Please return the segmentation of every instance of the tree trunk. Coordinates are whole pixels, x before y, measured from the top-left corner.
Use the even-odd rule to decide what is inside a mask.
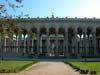
[[[24,52],[23,52],[25,56],[26,52],[26,40],[24,35],[24,50],[23,48]]]
[[[4,52],[6,52],[6,47],[7,39],[5,37],[4,42]]]
[[[32,43],[31,47],[32,45],[31,52],[32,53],[34,54],[34,40],[32,38]]]
[[[18,55],[18,36],[16,34],[16,51]]]

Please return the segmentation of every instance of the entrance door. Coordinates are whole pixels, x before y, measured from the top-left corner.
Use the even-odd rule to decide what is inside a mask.
[[[41,56],[46,56],[47,51],[46,48],[46,40],[42,40],[42,45]]]
[[[64,56],[64,48],[63,50],[64,46],[64,42],[63,44],[64,41],[63,40],[59,40],[58,43],[58,56]]]

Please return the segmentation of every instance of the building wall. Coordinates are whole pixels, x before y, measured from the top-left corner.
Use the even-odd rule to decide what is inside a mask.
[[[20,37],[18,37],[18,42],[17,46],[15,42],[15,45],[13,40],[11,43],[11,41],[7,43],[8,46],[6,50],[7,50],[6,52],[4,51],[4,54],[10,56],[12,56],[9,54],[14,53],[12,54],[16,56],[31,57],[35,57],[33,56],[40,57],[62,57],[71,58],[75,58],[96,57],[100,57],[100,50],[99,52],[100,44],[100,19],[89,19],[83,18],[85,19],[71,18],[36,18],[32,19],[14,19],[17,23],[19,25],[20,29],[19,31],[22,32],[22,28],[25,28],[27,32],[27,38],[22,38],[22,33]],[[36,32],[34,32],[36,35],[36,39],[32,40],[30,33],[30,32],[32,28],[36,28]],[[78,28],[82,28],[82,33],[83,37],[79,38],[78,33]],[[91,36],[87,37],[88,35],[88,31],[90,30],[91,32]],[[72,33],[68,31],[70,31],[69,28],[73,28],[72,31],[73,29]],[[47,29],[43,32],[41,32],[42,28]],[[97,28],[99,29],[98,36],[97,35]],[[59,32],[64,32],[64,34],[59,34]],[[71,37],[70,37],[73,32],[74,35]],[[59,30],[59,28],[64,28],[61,30]],[[42,35],[46,35],[44,36],[42,38]],[[55,35],[56,36],[51,36],[51,35]],[[52,34],[49,32],[53,32]],[[4,49],[5,51],[5,48],[3,48]],[[54,43],[54,47],[53,45]],[[63,30],[65,31],[62,31]],[[44,33],[45,32],[47,33]],[[64,36],[61,36],[62,35]],[[13,49],[10,49],[11,48]]]

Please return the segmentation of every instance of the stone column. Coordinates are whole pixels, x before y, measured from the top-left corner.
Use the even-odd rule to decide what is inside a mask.
[[[30,46],[30,33],[28,33],[27,41],[27,45],[28,47],[27,48],[30,54],[31,53],[32,53]]]
[[[65,45],[66,47],[65,40],[65,35],[63,38],[63,56],[66,57],[66,50]]]
[[[94,55],[98,54],[97,53],[96,46],[96,29],[94,29],[93,34],[93,41],[94,51]]]
[[[16,36],[15,48],[16,55],[18,56],[18,38]]]
[[[65,44],[66,48],[65,55],[68,59],[69,58],[68,47],[69,43],[68,42],[68,29],[66,29],[65,34]]]
[[[75,50],[74,51],[78,58],[80,58],[81,57],[79,53],[78,55],[78,42],[77,33],[77,29],[75,29],[74,36],[74,42]]]
[[[22,55],[23,53],[21,46],[22,46],[21,41],[22,43],[22,34],[20,32],[19,34],[18,37],[19,35],[18,42],[18,53]]]
[[[11,27],[10,29],[10,33],[9,31],[10,35],[9,44],[9,49],[10,53],[14,53],[13,52],[13,48],[12,50],[13,42],[13,35]],[[4,42],[4,41],[3,40],[3,42]],[[4,50],[4,47],[3,48]],[[12,55],[13,55],[14,54],[12,54]]]
[[[55,43],[56,47],[56,56],[58,56],[58,29],[56,27],[56,45]]]
[[[84,35],[83,34],[84,38],[83,44],[84,42],[84,44],[85,56],[87,56],[87,36],[86,38],[87,32],[87,27],[84,27],[84,33],[83,31]]]
[[[46,41],[46,49],[47,55],[48,57],[50,53],[49,48],[49,32],[47,28],[46,36],[47,34]]]
[[[38,57],[40,53],[40,39],[39,35],[40,35],[39,29],[37,29],[37,52],[38,56],[37,54]]]
[[[42,53],[42,35],[40,38],[40,53]]]

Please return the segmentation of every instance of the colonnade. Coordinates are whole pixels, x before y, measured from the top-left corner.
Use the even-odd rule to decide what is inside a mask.
[[[27,30],[27,33],[23,36],[25,37],[22,37],[23,33],[19,35],[18,36],[18,42],[16,38],[14,41],[14,36],[11,41],[10,39],[9,41],[9,37],[5,42],[6,42],[6,46],[2,45],[1,46],[2,50],[0,50],[0,52],[4,54],[6,57],[8,53],[10,57],[11,55],[15,56],[16,55],[17,57],[20,56],[32,58],[39,57],[56,57],[60,58],[58,57],[73,58],[77,58],[100,57],[100,33],[99,31],[98,33],[97,28],[99,28],[98,30],[100,31],[100,27],[94,27],[93,29],[90,27],[76,27],[78,28],[74,27],[69,27],[65,26],[67,27],[63,27],[60,29],[56,27],[52,27],[48,28],[44,27],[45,30],[42,33],[41,28],[43,27],[37,28],[36,27],[36,31],[31,33],[33,33],[37,36],[33,36],[36,38],[32,40],[32,38],[29,30],[25,29]],[[16,53],[18,54],[14,54],[14,50]],[[77,29],[79,28],[80,30]],[[13,35],[14,35],[13,33],[12,37]],[[15,46],[14,44],[15,42]]]

